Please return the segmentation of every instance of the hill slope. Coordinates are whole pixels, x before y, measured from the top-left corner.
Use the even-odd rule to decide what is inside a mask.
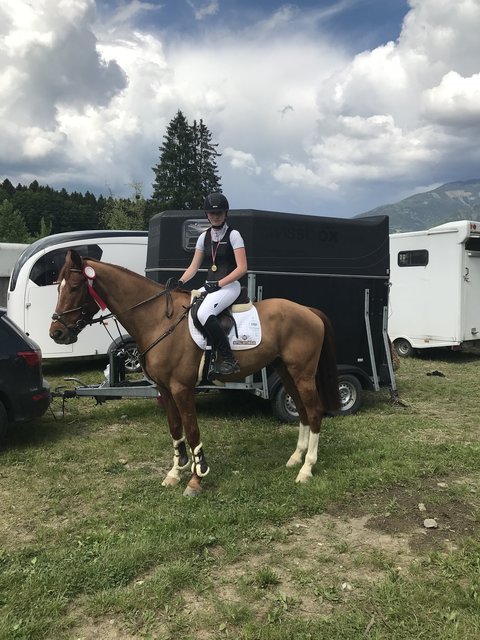
[[[390,232],[414,231],[426,229],[447,222],[464,219],[480,221],[480,179],[470,179],[472,180],[454,182],[445,184],[433,190],[411,196],[394,204],[384,205],[367,212],[360,214],[355,217],[362,217],[376,215],[388,215],[390,219]]]

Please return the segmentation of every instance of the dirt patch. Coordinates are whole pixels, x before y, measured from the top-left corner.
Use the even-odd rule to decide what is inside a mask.
[[[461,544],[461,540],[472,536],[478,528],[480,501],[480,483],[478,478],[452,478],[450,479],[426,479],[413,488],[396,487],[383,491],[373,492],[353,499],[349,504],[331,505],[327,511],[333,515],[346,514],[357,517],[367,516],[365,528],[393,536],[401,534],[407,536],[410,548],[418,552],[426,552],[445,549],[451,549]],[[426,519],[435,520],[437,528],[427,528],[424,523]]]
[[[400,487],[368,493],[345,504],[330,505],[327,512],[311,518],[294,521],[283,527],[283,541],[257,545],[257,549],[241,560],[212,571],[210,576],[212,587],[201,594],[184,593],[187,604],[186,614],[199,622],[199,613],[219,616],[219,608],[240,606],[247,603],[252,607],[259,622],[287,616],[331,616],[336,609],[352,599],[362,599],[373,584],[381,582],[389,574],[407,574],[410,568],[431,551],[451,551],[477,529],[480,501],[479,478],[458,479],[427,479],[413,487]],[[424,526],[425,519],[436,520],[437,529],[429,529]]]
[[[86,622],[71,630],[69,637],[73,640],[138,640],[139,636],[134,636],[123,629],[120,628],[115,620],[104,621]]]
[[[209,548],[209,563],[201,589],[188,589],[179,594],[178,614],[199,640],[206,640],[216,636],[211,630],[211,619],[217,619],[223,631],[228,631],[230,620],[235,630],[236,619],[246,610],[253,614],[258,624],[277,623],[286,618],[329,618],[344,607],[357,601],[364,602],[373,587],[392,575],[407,575],[412,567],[432,551],[448,552],[461,545],[463,539],[473,534],[478,525],[480,502],[480,478],[426,479],[411,487],[398,487],[354,497],[347,503],[330,505],[326,512],[310,518],[298,519],[265,532],[261,540],[251,544],[239,560],[227,564],[221,550]],[[102,623],[100,636],[106,639],[132,640],[136,637],[122,632],[107,622]],[[86,623],[76,627],[74,637],[91,640],[99,636],[99,626]],[[425,529],[424,520],[433,518],[438,525],[436,529]],[[158,616],[156,632],[165,632],[165,622]],[[142,576],[142,584],[155,575],[154,571]]]

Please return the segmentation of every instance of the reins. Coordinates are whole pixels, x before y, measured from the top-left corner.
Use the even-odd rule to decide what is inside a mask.
[[[143,358],[147,352],[172,333],[181,321],[183,321],[188,314],[191,307],[191,304],[187,307],[183,307],[184,311],[180,317],[161,335],[157,338],[144,350],[139,354],[139,358]]]
[[[87,324],[92,325],[96,323],[104,323],[105,320],[114,316],[113,312],[95,319],[91,318],[88,322],[85,318],[88,305],[86,302],[79,306],[65,311],[59,314],[55,312],[52,316],[52,320],[58,321],[70,331],[72,331],[77,335]],[[166,310],[165,314],[167,319],[172,319],[174,311],[172,297],[170,289],[164,289],[150,297],[137,303],[126,309],[123,313],[127,313],[143,305],[160,298],[166,294]],[[191,306],[186,307],[182,305],[185,310],[178,319],[161,335],[152,342],[146,349],[139,353],[139,357],[143,360],[146,353],[156,345],[172,333],[175,329],[187,316]],[[82,317],[78,320],[73,327],[69,327],[62,319],[63,316],[77,311],[81,311]],[[70,268],[71,272],[81,273],[86,277],[83,270],[74,268]],[[88,287],[87,292],[94,300],[98,304],[98,300],[93,296]],[[112,337],[105,324],[104,325],[111,338]],[[117,321],[115,316],[115,323]]]
[[[172,300],[171,291],[166,289],[159,292],[148,298],[140,302],[125,310],[126,313],[145,304],[149,302],[159,298],[167,294],[166,303],[166,316],[169,320],[173,315]]]

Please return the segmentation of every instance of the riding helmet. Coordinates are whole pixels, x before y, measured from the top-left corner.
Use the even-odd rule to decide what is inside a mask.
[[[229,209],[229,204],[227,198],[221,193],[217,192],[208,195],[205,199],[203,208],[206,213],[213,211],[223,211],[227,213]]]

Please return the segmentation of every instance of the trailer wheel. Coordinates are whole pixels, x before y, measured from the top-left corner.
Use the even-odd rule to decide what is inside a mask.
[[[284,387],[280,384],[271,401],[273,414],[282,422],[291,423],[295,423],[299,421],[299,416],[294,402],[290,395],[286,391]]]
[[[332,414],[339,416],[353,414],[357,412],[361,405],[362,401],[362,387],[360,382],[357,377],[350,374],[344,374],[339,376],[338,380],[340,399],[340,409]]]
[[[131,337],[128,336],[123,338],[123,341],[117,340],[109,346],[108,352],[109,354],[113,352],[123,350],[125,353],[125,372],[131,374],[141,372],[141,367],[139,357],[139,352],[137,344]]]
[[[404,338],[397,338],[394,342],[394,346],[399,356],[405,358],[413,356],[414,352],[413,348],[409,341]]]

